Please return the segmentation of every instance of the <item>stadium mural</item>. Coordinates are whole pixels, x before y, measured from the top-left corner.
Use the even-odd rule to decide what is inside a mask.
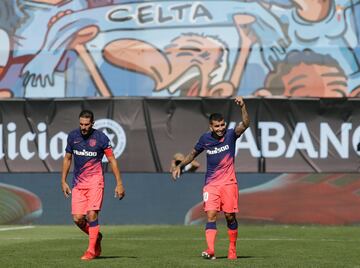
[[[90,0],[1,0],[0,8],[0,98],[24,97],[31,98],[43,97],[126,96],[182,96],[225,97],[238,95],[273,96],[335,97],[354,97],[360,94],[359,50],[360,0],[332,0],[319,2],[310,0],[204,1],[154,1]]]

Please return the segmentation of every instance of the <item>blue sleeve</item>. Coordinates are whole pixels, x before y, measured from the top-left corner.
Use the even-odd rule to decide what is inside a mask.
[[[72,148],[71,146],[72,142],[72,138],[70,134],[69,134],[67,138],[67,145],[65,149],[65,152],[68,153],[72,154]]]
[[[235,131],[235,128],[231,129],[229,129],[227,130],[231,133],[228,133],[231,135],[232,139],[232,140],[236,141],[241,135],[237,135]]]
[[[103,133],[101,133],[102,135],[101,142],[102,140],[102,149],[104,150],[109,148],[113,148],[112,147],[111,143],[108,137]]]
[[[194,147],[194,148],[199,154],[205,149],[204,146],[204,139],[202,135],[199,140]]]

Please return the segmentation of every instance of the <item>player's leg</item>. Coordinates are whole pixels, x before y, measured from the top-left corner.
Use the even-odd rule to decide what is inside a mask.
[[[207,244],[207,248],[203,253],[202,251],[202,256],[207,259],[215,259],[215,243],[217,232],[216,219],[217,215],[217,211],[212,210],[206,212],[207,214],[207,221],[205,229],[205,235]]]
[[[72,213],[74,222],[79,228],[90,236],[90,232],[91,228],[90,226],[89,219],[87,216],[88,212],[88,205],[89,201],[88,196],[88,189],[81,189],[73,188],[72,193]],[[95,258],[95,254],[94,254],[90,252],[86,251],[84,255],[80,258],[83,260],[90,260],[94,258]]]
[[[237,184],[229,184],[231,185],[226,185],[221,189],[222,209],[224,212],[227,223],[228,229],[229,242],[228,259],[237,259],[236,247],[236,243],[238,235],[238,224],[236,218],[236,212],[238,212],[238,189]]]
[[[101,255],[101,246],[100,241],[101,243],[102,236],[100,232],[100,228],[98,216],[99,212],[101,209],[103,198],[103,188],[94,188],[89,190],[87,194],[88,201],[87,214],[87,219],[89,226],[89,242],[87,250],[82,258],[84,260],[90,260]]]
[[[228,253],[228,259],[235,259],[237,258],[236,247],[236,243],[238,235],[238,224],[237,222],[235,213],[225,213],[228,229],[229,244]]]
[[[215,243],[217,232],[217,228],[216,224],[217,214],[220,208],[220,200],[218,192],[217,187],[206,185],[203,190],[204,209],[207,215],[207,221],[205,229],[205,233],[207,245],[207,249],[202,254],[203,257],[209,259],[215,259]]]
[[[89,225],[86,218],[87,210],[87,202],[84,190],[82,189],[73,188],[72,191],[72,210],[73,220],[76,225],[84,232],[89,235]]]
[[[87,251],[93,253],[95,256],[95,252],[96,242],[99,234],[100,228],[98,217],[98,211],[90,210],[92,211],[88,211],[87,217],[89,222],[89,245]]]
[[[88,235],[89,233],[89,225],[86,218],[86,215],[78,214],[73,214],[73,220],[74,222],[82,231]]]

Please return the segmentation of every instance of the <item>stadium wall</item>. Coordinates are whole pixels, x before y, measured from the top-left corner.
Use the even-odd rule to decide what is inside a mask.
[[[128,197],[122,201],[114,200],[113,195],[114,181],[108,172],[102,220],[104,224],[196,224],[204,221],[201,200],[201,190],[203,182],[203,173],[206,167],[204,154],[199,156],[200,167],[195,173],[185,174],[184,178],[175,183],[170,178],[168,172],[173,154],[179,152],[185,153],[190,151],[200,134],[207,130],[209,113],[223,111],[229,127],[234,127],[241,119],[240,111],[231,99],[179,98],[133,98],[83,99],[19,100],[0,101],[0,208],[0,224],[21,223],[54,224],[71,224],[70,200],[65,200],[60,190],[60,171],[68,132],[78,126],[78,114],[82,108],[92,109],[97,117],[95,127],[104,131],[112,140],[115,154],[123,174]],[[240,208],[239,218],[240,222],[262,222],[293,224],[358,224],[360,185],[359,171],[360,163],[360,99],[282,99],[246,98],[251,120],[251,126],[236,143],[236,170],[239,174],[240,196],[239,204]],[[105,171],[109,171],[105,161]]]
[[[295,224],[354,225],[360,223],[360,216],[358,212],[360,207],[360,175],[343,173],[331,174],[298,173],[290,174],[262,173],[238,173],[238,181],[240,190],[238,219],[240,223]],[[124,173],[123,178],[126,189],[126,197],[120,201],[114,198],[113,192],[115,184],[112,174],[107,173],[104,201],[101,213],[101,224],[200,224],[206,221],[201,202],[204,173],[192,173],[184,174],[177,182],[173,182],[169,173]],[[59,173],[14,173],[10,174],[1,174],[0,193],[0,224],[22,223],[45,224],[72,224],[71,216],[70,199],[66,199],[61,192]],[[225,222],[220,214],[219,222]]]

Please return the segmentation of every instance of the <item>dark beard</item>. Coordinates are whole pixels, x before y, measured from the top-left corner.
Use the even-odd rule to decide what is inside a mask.
[[[211,136],[217,140],[218,140],[222,139],[225,135],[226,133],[226,129],[223,135],[224,136],[219,136],[213,131],[211,132]]]
[[[83,139],[88,139],[89,137],[93,132],[93,128],[91,128],[88,133],[84,135],[84,133],[83,135],[80,129],[81,136],[82,134]]]

